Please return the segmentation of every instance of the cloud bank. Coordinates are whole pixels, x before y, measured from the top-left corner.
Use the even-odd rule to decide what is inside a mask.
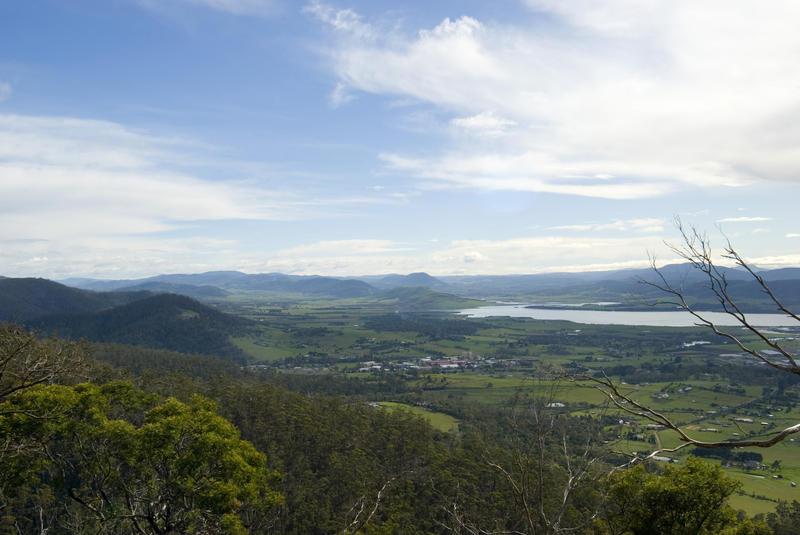
[[[800,163],[800,69],[800,35],[794,24],[800,17],[800,3],[782,1],[769,3],[743,0],[732,6],[729,1],[647,1],[527,0],[532,20],[505,25],[466,16],[441,21],[438,25],[411,33],[372,24],[356,13],[316,2],[306,9],[333,30],[326,60],[337,79],[337,93],[352,96],[361,92],[410,99],[449,115],[449,125],[456,131],[450,147],[437,155],[389,153],[382,155],[391,170],[450,187],[544,192],[616,199],[636,199],[698,188],[723,189],[747,186],[763,180],[797,182]],[[486,138],[504,137],[502,146],[486,145]],[[530,23],[545,14],[549,24]]]
[[[93,273],[100,275],[152,273],[172,269],[211,269],[228,262],[235,262],[235,242],[202,235],[194,228],[208,222],[239,221],[292,221],[312,218],[369,200],[315,196],[306,191],[263,186],[257,178],[214,180],[197,174],[199,162],[207,168],[210,148],[181,139],[163,138],[107,121],[65,117],[0,115],[0,262],[6,275],[34,272],[56,276]],[[189,230],[192,237],[179,239],[171,235]],[[226,159],[225,166],[234,167],[235,162]]]

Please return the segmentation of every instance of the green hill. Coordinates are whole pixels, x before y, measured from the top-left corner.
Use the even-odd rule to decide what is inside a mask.
[[[0,321],[24,321],[46,315],[64,313],[79,313],[96,312],[140,300],[153,295],[147,291],[127,292],[95,292],[69,287],[49,280],[38,278],[1,278],[0,283]]]
[[[165,349],[179,352],[212,355],[222,358],[240,361],[244,361],[244,353],[229,341],[230,336],[240,334],[252,323],[248,320],[224,314],[187,297],[173,294],[162,294],[143,299],[129,304],[100,312],[59,314],[42,317],[28,322],[30,326],[38,330],[74,340],[83,338],[97,342],[111,342],[143,346],[156,349]]]

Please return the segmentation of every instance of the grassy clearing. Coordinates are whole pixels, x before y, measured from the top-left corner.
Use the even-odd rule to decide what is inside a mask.
[[[265,362],[278,361],[293,355],[297,352],[290,349],[270,346],[259,345],[254,339],[247,337],[232,337],[231,341],[245,353],[258,361]]]
[[[429,424],[435,428],[445,432],[457,431],[459,423],[457,419],[449,415],[439,412],[430,411],[421,407],[395,402],[388,402],[382,401],[378,404],[387,410],[393,410],[402,409],[424,418]]]

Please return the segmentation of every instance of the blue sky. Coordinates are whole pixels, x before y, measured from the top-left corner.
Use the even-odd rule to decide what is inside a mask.
[[[0,274],[8,276],[131,278],[156,274],[230,269],[301,274],[352,275],[425,271],[436,275],[525,273],[646,266],[649,251],[665,263],[674,259],[662,242],[676,240],[675,217],[708,232],[713,244],[722,245],[724,232],[746,258],[765,268],[800,265],[800,32],[800,4],[793,2],[625,0],[412,1],[166,0],[14,0],[0,3]]]

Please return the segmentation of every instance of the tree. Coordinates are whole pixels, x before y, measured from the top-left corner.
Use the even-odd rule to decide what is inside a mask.
[[[266,469],[266,458],[250,443],[240,439],[237,428],[218,415],[212,401],[195,395],[189,404],[170,398],[160,402],[158,396],[137,391],[128,382],[103,385],[82,384],[74,386],[53,385],[30,387],[0,404],[0,434],[37,443],[40,447],[8,460],[0,468],[13,490],[7,492],[18,514],[10,520],[18,526],[31,519],[31,510],[51,519],[52,526],[37,526],[37,532],[51,527],[54,532],[166,534],[181,533],[230,534],[255,533],[281,498],[268,484],[272,474]],[[59,418],[40,418],[40,412],[59,407]],[[42,496],[56,496],[44,504]]]
[[[771,513],[767,516],[767,523],[773,531],[775,535],[791,535],[797,533],[798,526],[800,526],[800,502],[793,500],[791,503],[781,502],[777,505],[775,512]]]
[[[610,475],[607,483],[609,500],[596,524],[596,532],[605,535],[663,535],[748,534],[769,533],[769,529],[762,523],[739,518],[734,510],[725,503],[728,497],[742,485],[725,476],[720,467],[690,456],[683,465],[667,467],[665,473],[661,476],[647,472],[642,465]]]
[[[724,271],[715,262],[709,239],[694,228],[686,228],[677,220],[677,225],[682,238],[682,245],[678,246],[667,244],[673,251],[704,275],[706,286],[723,312],[736,320],[739,326],[754,336],[759,343],[767,347],[768,352],[746,342],[740,334],[722,328],[689,303],[683,289],[671,281],[655,264],[655,259],[651,258],[651,265],[657,277],[655,281],[642,281],[673,297],[671,302],[692,315],[697,321],[697,325],[706,327],[714,333],[734,343],[740,350],[773,369],[793,375],[800,375],[800,367],[794,355],[781,340],[772,337],[751,322],[747,312],[731,291],[731,285]],[[665,415],[623,393],[609,377],[602,373],[602,377],[586,377],[597,385],[620,410],[638,416],[677,432],[683,444],[671,449],[658,449],[650,454],[651,458],[661,452],[673,452],[690,445],[706,448],[769,447],[800,431],[800,422],[771,433],[762,439],[744,439],[709,442],[696,439]],[[776,309],[800,323],[800,316],[791,311],[772,290],[762,276],[735,250],[727,239],[720,256],[748,273]]]

